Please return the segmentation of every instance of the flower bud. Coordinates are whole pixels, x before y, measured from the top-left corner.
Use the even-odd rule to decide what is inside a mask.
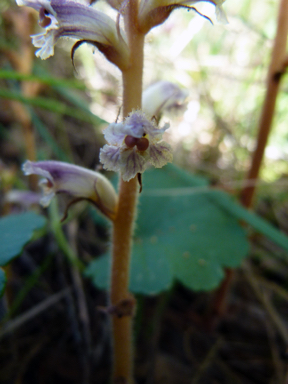
[[[172,11],[178,8],[183,7],[188,8],[192,8],[197,11],[193,6],[201,1],[207,1],[215,5],[216,10],[215,10],[217,19],[221,22],[227,23],[227,20],[225,14],[222,8],[222,4],[223,4],[225,0],[141,0],[139,7],[139,27],[142,32],[146,34],[154,27],[161,24],[168,18]]]
[[[152,118],[153,116],[157,117],[165,110],[182,107],[187,96],[188,96],[188,92],[180,89],[178,86],[168,81],[160,81],[155,83],[150,86],[143,92],[142,99],[142,108],[144,112],[148,117]]]

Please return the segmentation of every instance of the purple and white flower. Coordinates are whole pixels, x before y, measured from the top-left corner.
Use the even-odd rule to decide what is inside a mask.
[[[90,6],[75,0],[15,0],[19,6],[28,6],[33,8],[39,12],[39,24],[46,30],[42,33],[32,36],[32,42],[35,47],[39,48],[36,53],[36,56],[45,59],[54,54],[54,46],[60,37],[70,37],[82,41],[90,42],[96,46],[105,54],[105,50],[111,52],[111,46],[113,49],[113,57],[118,56],[115,61],[125,61],[128,56],[128,49],[123,37],[124,33],[117,29],[115,21],[103,13]]]
[[[226,23],[227,19],[222,7],[225,0],[141,0],[139,7],[139,26],[140,30],[144,33],[148,33],[150,29],[158,25],[163,23],[169,16],[173,10],[182,7],[194,7],[195,4],[204,1],[209,2],[215,5],[215,11],[217,19],[221,22]]]
[[[128,181],[134,177],[139,173],[143,173],[150,164],[158,168],[162,167],[173,159],[172,150],[169,144],[162,141],[162,134],[170,127],[167,122],[162,128],[158,128],[153,120],[149,120],[143,112],[138,110],[133,112],[121,123],[111,123],[104,131],[104,136],[108,143],[100,151],[100,160],[106,170],[120,171],[124,181]]]
[[[41,193],[31,191],[17,190],[14,189],[9,191],[4,195],[4,201],[11,204],[16,204],[27,209],[31,206],[34,205],[39,204],[41,197]]]
[[[188,96],[188,92],[180,88],[175,84],[171,82],[167,81],[159,81],[146,88],[142,95],[142,108],[144,112],[148,117],[152,118],[153,116],[157,118],[164,110],[181,109],[185,106],[185,100]]]
[[[99,210],[111,219],[115,218],[117,210],[117,195],[110,181],[100,173],[78,166],[63,162],[55,161],[46,161],[32,162],[28,160],[24,163],[22,168],[25,175],[35,174],[44,177],[38,184],[42,187],[44,194],[40,201],[43,207],[47,207],[54,196],[58,193],[66,193],[74,197],[77,201],[82,199],[87,200],[95,204]]]

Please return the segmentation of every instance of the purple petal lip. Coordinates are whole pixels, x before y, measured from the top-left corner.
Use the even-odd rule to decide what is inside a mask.
[[[63,178],[71,178],[72,175],[76,175],[83,172],[83,168],[79,166],[67,163],[50,160],[46,161],[32,162],[29,161],[23,164],[23,169],[26,173],[26,168],[29,173],[30,169],[36,173],[47,178],[51,181],[63,180]],[[92,171],[86,170],[85,171],[93,173]]]

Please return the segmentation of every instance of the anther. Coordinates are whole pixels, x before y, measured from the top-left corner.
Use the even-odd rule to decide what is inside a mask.
[[[127,135],[124,140],[124,141],[128,148],[132,148],[138,143],[139,139],[134,137],[130,135]]]
[[[147,138],[141,137],[143,138],[140,138],[136,144],[138,150],[141,151],[145,151],[149,146],[149,140]]]

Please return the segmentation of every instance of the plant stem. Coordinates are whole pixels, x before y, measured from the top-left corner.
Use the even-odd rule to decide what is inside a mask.
[[[139,186],[136,177],[127,182],[123,181],[120,177],[118,213],[113,225],[112,263],[110,302],[112,306],[116,306],[124,300],[131,299],[134,305],[134,301],[128,290],[129,284],[130,259],[133,229],[135,219],[136,207]],[[131,55],[129,68],[122,73],[123,83],[123,117],[126,117],[132,110],[141,108],[142,92],[143,61],[144,39],[144,35],[138,31],[138,0],[130,0],[127,5],[124,21],[126,31]],[[114,315],[112,319],[113,329],[113,345],[114,353],[113,382],[132,384],[133,361],[132,336],[133,315],[118,317]]]
[[[257,145],[254,152],[250,168],[247,177],[247,186],[243,188],[240,198],[243,205],[247,208],[251,207],[255,190],[255,183],[249,185],[249,181],[257,181],[263,160],[264,154],[272,124],[279,87],[282,76],[284,74],[287,64],[286,51],[288,28],[288,0],[280,0],[277,24],[277,30],[267,77],[267,86],[266,93],[259,122]],[[226,310],[228,295],[234,275],[234,271],[228,268],[225,272],[226,274],[225,279],[216,293],[214,300],[212,311],[217,318],[222,317]]]
[[[131,237],[132,235],[138,187],[136,178],[128,182],[120,181],[119,200],[119,208],[117,217],[114,222],[113,233],[112,260],[111,288],[110,297],[111,304],[116,306],[123,300],[131,298],[128,291],[130,264],[130,257],[132,241]],[[132,316],[125,316],[121,317],[113,316],[112,320],[113,328],[113,337],[114,359],[113,374],[114,382],[123,378],[123,383],[132,384],[133,359],[132,344]]]
[[[281,0],[279,8],[277,28],[270,65],[268,70],[266,94],[259,123],[259,128],[258,132],[257,145],[253,155],[251,166],[247,177],[248,183],[251,180],[257,180],[259,175],[260,168],[262,164],[266,145],[271,128],[280,82],[287,66],[286,51],[288,28],[288,0]],[[255,190],[255,185],[248,185],[248,186],[244,188],[241,194],[241,199],[242,203],[246,208],[251,206]]]

